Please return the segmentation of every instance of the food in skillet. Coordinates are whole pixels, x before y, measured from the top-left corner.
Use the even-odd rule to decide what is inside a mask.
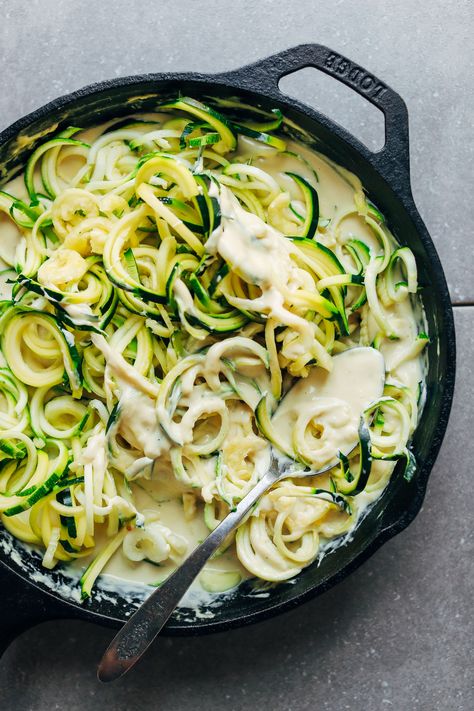
[[[423,379],[420,355],[429,337],[418,328],[417,272],[413,252],[395,242],[380,211],[366,198],[358,178],[299,140],[278,109],[270,113],[221,100],[212,108],[188,97],[159,106],[156,113],[133,117],[85,130],[71,127],[41,145],[31,156],[24,173],[0,191],[0,511],[3,525],[18,538],[41,549],[45,568],[66,564],[86,568],[81,580],[82,597],[88,597],[99,574],[104,571],[122,578],[158,585],[254,485],[269,465],[270,449],[314,471],[323,467],[340,451],[338,464],[327,473],[307,479],[281,481],[264,496],[234,538],[199,577],[203,588],[212,592],[233,588],[246,575],[277,582],[293,577],[317,558],[327,545],[349,533],[388,484],[396,461],[402,458],[407,479],[413,475],[415,463],[407,445],[416,426]],[[362,344],[382,352],[386,368],[384,395],[365,410],[362,424],[343,394],[363,385],[341,377],[341,399],[320,397],[317,388],[333,367],[333,356]],[[346,458],[344,444],[354,439],[360,444]]]

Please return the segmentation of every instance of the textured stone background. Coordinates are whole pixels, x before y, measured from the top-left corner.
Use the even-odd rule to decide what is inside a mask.
[[[373,0],[348,0],[284,2],[280,0],[187,2],[59,0],[0,0],[0,66],[3,70],[0,97],[0,128],[54,97],[103,78],[152,71],[223,71],[302,42],[318,41],[352,58],[395,88],[407,102],[410,114],[412,177],[415,200],[441,255],[455,307],[459,354],[457,392],[448,434],[431,478],[424,509],[409,529],[384,546],[366,565],[332,591],[297,610],[251,628],[205,638],[161,640],[135,672],[115,685],[102,686],[95,680],[95,665],[110,636],[110,631],[78,622],[49,622],[26,633],[12,645],[0,662],[0,697],[3,711],[62,709],[79,710],[143,708],[186,711],[214,708],[235,711],[265,706],[277,711],[302,711],[306,709],[469,711],[474,707],[471,652],[472,646],[473,549],[471,492],[474,449],[472,438],[472,394],[474,343],[474,297],[472,230],[472,143],[473,4],[467,0],[422,2]],[[348,90],[309,69],[284,80],[283,90],[329,113],[373,147],[380,144],[382,132],[379,113]]]

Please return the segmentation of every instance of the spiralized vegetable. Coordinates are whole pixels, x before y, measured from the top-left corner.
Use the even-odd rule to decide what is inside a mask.
[[[417,395],[402,366],[416,361],[429,338],[414,331],[410,302],[417,290],[416,262],[409,248],[397,245],[379,211],[366,199],[359,180],[317,153],[317,165],[306,150],[288,141],[284,116],[256,111],[252,121],[229,101],[224,118],[217,104],[211,108],[186,97],[162,106],[159,113],[109,124],[88,133],[72,127],[36,148],[24,172],[26,193],[0,191],[0,212],[17,229],[18,239],[14,260],[0,234],[0,257],[7,283],[0,311],[0,508],[2,524],[17,538],[42,548],[45,568],[80,558],[93,559],[82,579],[82,595],[87,598],[98,575],[118,548],[130,561],[179,564],[191,542],[159,521],[159,508],[140,510],[136,494],[141,481],[160,483],[153,469],[156,460],[173,474],[187,521],[201,515],[211,530],[252,488],[268,466],[270,446],[254,415],[264,395],[272,413],[294,380],[306,377],[313,367],[332,368],[332,355],[357,345],[373,345],[389,355],[385,395],[365,412],[374,464],[363,494],[344,494],[360,455],[357,450],[329,474],[278,483],[266,494],[235,536],[235,554],[250,574],[273,582],[293,577],[317,557],[321,544],[353,529],[364,507],[380,495],[390,478],[395,460],[404,457],[412,474],[414,460],[406,447],[417,422]],[[318,409],[297,419],[292,457],[306,463],[311,460],[319,412],[328,410],[323,400]],[[337,174],[347,190],[346,208],[329,210],[323,184],[328,174]],[[397,340],[403,347],[390,355]]]

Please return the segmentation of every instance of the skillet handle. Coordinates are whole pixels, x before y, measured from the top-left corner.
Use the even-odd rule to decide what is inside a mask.
[[[40,621],[36,608],[35,601],[30,594],[31,588],[16,574],[0,565],[0,589],[1,593],[0,614],[0,657],[17,636]]]
[[[30,585],[14,572],[5,566],[0,565],[0,658],[12,642],[21,634],[28,629],[42,622],[67,616],[50,596],[37,590],[34,586]]]
[[[325,46],[317,44],[301,44],[244,67],[236,71],[227,73],[223,76],[237,79],[241,87],[251,90],[256,87],[270,89],[275,98],[287,99],[278,86],[280,80],[285,76],[307,67],[316,68],[333,77],[355,91],[383,112],[385,119],[385,145],[379,152],[371,152],[371,160],[382,175],[410,194],[408,111],[405,102],[396,92],[364,68]]]

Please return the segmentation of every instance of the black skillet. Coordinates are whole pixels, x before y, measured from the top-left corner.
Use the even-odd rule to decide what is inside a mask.
[[[231,72],[216,75],[188,74],[153,74],[116,79],[96,84],[55,100],[16,122],[0,134],[0,182],[20,170],[31,152],[53,126],[59,130],[71,125],[85,126],[134,112],[153,109],[159,99],[174,96],[179,92],[199,98],[206,96],[234,96],[247,103],[269,109],[276,107],[311,135],[321,151],[359,176],[371,199],[384,213],[397,240],[411,248],[416,257],[431,342],[428,349],[427,401],[411,446],[419,463],[415,479],[409,484],[396,472],[389,486],[357,529],[351,541],[323,558],[322,563],[308,567],[290,584],[282,584],[262,590],[249,581],[209,609],[180,609],[165,629],[169,634],[182,635],[220,631],[270,617],[327,590],[354,570],[386,541],[408,525],[420,510],[428,480],[446,429],[452,399],[455,375],[455,340],[452,310],[445,277],[437,253],[412,199],[409,169],[408,118],[405,103],[395,92],[364,69],[324,46],[309,44],[296,47]],[[61,570],[50,572],[41,569],[39,555],[25,551],[5,530],[0,529],[0,654],[21,631],[41,622],[61,618],[77,618],[118,628],[140,602],[137,596],[103,592],[84,604],[62,597],[58,584],[67,596],[67,580]],[[318,68],[350,87],[380,109],[385,117],[385,144],[381,152],[372,152],[344,129],[320,113],[281,93],[277,85],[283,76],[309,66]]]

